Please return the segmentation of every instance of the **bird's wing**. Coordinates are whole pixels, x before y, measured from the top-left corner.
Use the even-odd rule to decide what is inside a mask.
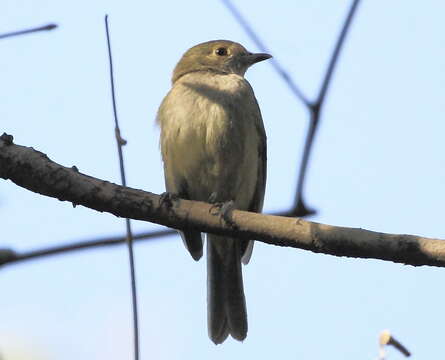
[[[178,175],[171,163],[169,161],[167,154],[171,145],[175,140],[170,136],[161,136],[161,150],[164,163],[164,172],[165,184],[167,192],[171,193],[184,199],[190,199],[188,192],[188,188],[185,179]],[[203,254],[203,244],[201,232],[194,230],[187,230],[185,231],[178,231],[184,243],[194,260],[199,260]],[[159,109],[156,121],[161,127],[161,132],[165,130],[165,122],[172,120],[167,117],[165,112],[170,92],[164,99]]]
[[[255,191],[249,206],[248,210],[254,212],[261,212],[263,206],[267,172],[267,139],[261,113],[257,102],[256,101],[257,109],[256,122],[255,124],[259,139],[258,146],[258,156],[259,160],[256,186]],[[246,264],[249,262],[253,249],[254,241],[251,240],[241,244],[242,263]]]

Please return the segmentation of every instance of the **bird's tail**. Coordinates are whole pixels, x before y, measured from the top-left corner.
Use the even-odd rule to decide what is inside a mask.
[[[240,341],[244,340],[247,334],[248,327],[247,322],[247,315],[243,285],[241,265],[240,242],[236,240],[208,234],[207,239],[207,270],[208,278],[207,282],[208,322],[208,328],[209,336],[215,344],[219,344],[223,342],[229,334],[234,338]]]

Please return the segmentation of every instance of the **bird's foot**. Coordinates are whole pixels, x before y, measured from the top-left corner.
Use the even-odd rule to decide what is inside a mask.
[[[218,215],[228,224],[232,227],[235,227],[235,223],[232,219],[232,212],[235,208],[235,204],[234,201],[230,200],[231,201],[223,202],[214,202],[211,207],[210,212],[212,215]]]
[[[159,203],[161,207],[165,205],[168,208],[170,208],[174,206],[174,203],[178,201],[179,200],[179,196],[176,194],[168,192],[165,192],[160,195]]]

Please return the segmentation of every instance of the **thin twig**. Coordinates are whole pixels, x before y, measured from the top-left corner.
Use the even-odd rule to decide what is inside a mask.
[[[356,13],[357,8],[361,0],[353,0],[340,33],[338,38],[334,49],[329,62],[316,102],[314,105],[319,105],[323,104],[324,100],[327,90],[330,85],[332,76],[337,63],[348,32],[350,28],[353,19]]]
[[[57,28],[57,24],[48,24],[46,25],[34,28],[17,31],[8,33],[0,34],[0,39],[27,34],[42,31],[48,31]]]
[[[221,0],[224,4],[229,10],[241,26],[251,39],[257,46],[262,52],[269,53],[268,49],[263,42],[240,12],[231,2],[230,0]],[[304,105],[309,106],[310,102],[296,84],[290,75],[283,67],[274,55],[269,61],[277,72],[282,78],[288,86],[292,92]]]
[[[394,347],[406,357],[410,357],[411,355],[410,351],[400,342],[393,337],[391,333],[387,330],[383,330],[385,331],[382,331],[379,337],[379,356],[378,360],[384,360],[386,356],[385,347],[389,345]]]
[[[92,248],[114,246],[119,245],[127,241],[127,236],[115,236],[113,237],[105,237],[86,240],[73,242],[68,244],[61,245],[34,250],[23,252],[17,252],[13,250],[0,248],[0,266],[7,265],[29,260],[34,260],[42,257],[65,254],[80,250],[84,250]],[[150,240],[157,240],[163,237],[167,237],[173,235],[178,234],[176,230],[167,229],[165,230],[160,230],[148,231],[137,234],[133,234],[133,241]],[[270,213],[270,215],[285,216],[285,213]]]
[[[100,247],[110,247],[123,244],[127,242],[127,236],[116,236],[112,237],[106,237],[74,242],[66,244],[29,251],[23,252],[16,252],[9,249],[0,249],[0,255],[4,253],[4,256],[0,256],[0,266],[7,265],[29,260],[35,260],[42,257],[56,255],[60,255],[76,251]],[[155,240],[172,235],[177,234],[176,230],[154,230],[156,231],[143,232],[139,234],[133,234],[133,241],[148,240]]]
[[[137,295],[135,270],[133,246],[133,237],[132,235],[130,219],[126,218],[125,220],[126,224],[126,237],[128,248],[131,282],[131,283],[133,318],[134,348],[134,359],[139,360],[139,340],[138,317]],[[110,41],[108,19],[108,15],[105,15],[105,22],[108,50],[111,88],[113,109],[115,126],[115,134],[117,145],[122,186],[127,186],[126,181],[122,148],[127,142],[121,138],[117,114],[115,95],[115,91],[113,71],[113,67]]]
[[[324,103],[327,90],[331,82],[332,76],[334,70],[347,34],[353,19],[359,0],[354,0],[343,25],[332,54],[316,100],[313,102],[309,101],[295,83],[290,75],[281,65],[275,57],[271,59],[271,62],[277,72],[289,87],[293,93],[307,108],[310,114],[310,121],[303,152],[302,158],[298,172],[298,179],[295,194],[294,204],[291,210],[285,213],[286,216],[297,216],[301,217],[314,214],[316,211],[307,207],[304,202],[304,198],[303,193],[309,159],[313,145],[314,139],[319,123],[322,108]],[[230,0],[221,0],[223,2],[244,30],[261,51],[269,52],[265,44]]]
[[[333,51],[330,57],[329,63],[316,99],[309,107],[310,117],[310,122],[302,157],[298,178],[293,210],[291,211],[289,215],[294,216],[300,216],[314,214],[315,211],[306,207],[304,200],[303,193],[308,164],[315,136],[317,130],[319,125],[322,109],[324,104],[327,91],[331,83],[333,73],[339,58],[340,53],[360,1],[361,0],[353,0],[337,40]]]

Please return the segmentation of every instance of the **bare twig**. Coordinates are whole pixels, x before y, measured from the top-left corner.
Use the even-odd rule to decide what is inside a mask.
[[[407,348],[394,338],[388,330],[383,330],[385,331],[382,331],[379,337],[379,343],[380,347],[379,352],[379,360],[384,360],[386,356],[385,347],[388,345],[395,347],[398,351],[402,353],[405,356],[410,358],[411,354]]]
[[[300,216],[314,214],[315,210],[307,208],[304,202],[304,198],[303,193],[308,163],[313,145],[315,135],[319,125],[321,114],[327,91],[331,82],[332,76],[347,34],[350,27],[360,1],[361,0],[353,0],[337,40],[332,54],[317,97],[315,101],[309,105],[310,121],[302,157],[298,178],[295,198],[294,201],[294,208],[290,211],[289,216]]]
[[[45,155],[33,149],[14,144],[12,136],[4,134],[0,138],[0,178],[9,179],[19,186],[41,194],[88,207],[98,211],[105,211],[120,217],[152,222],[177,229],[191,229],[242,239],[254,239],[270,244],[298,248],[331,255],[361,258],[373,258],[417,266],[422,265],[445,267],[445,241],[409,235],[386,234],[359,229],[348,228],[325,225],[293,218],[258,214],[237,210],[232,211],[229,223],[212,211],[214,205],[200,202],[181,199],[169,201],[155,194],[114,184],[82,174],[74,169],[62,166],[52,161]]]
[[[57,24],[48,24],[46,25],[38,27],[8,33],[0,34],[0,39],[27,34],[42,31],[48,31],[57,28]]]
[[[230,0],[222,0],[222,1],[239,23],[244,30],[252,40],[262,52],[269,53],[268,49],[257,33],[255,32],[251,26],[236,7],[235,7]],[[310,102],[296,84],[290,75],[283,67],[274,55],[269,61],[277,72],[285,82],[294,95],[307,106],[309,106]]]
[[[42,257],[65,254],[80,250],[84,250],[99,247],[106,247],[120,245],[126,242],[127,238],[126,236],[116,236],[112,237],[107,237],[95,238],[87,240],[71,242],[66,244],[29,251],[23,252],[17,252],[10,249],[0,249],[0,266],[10,264],[18,263],[24,261],[37,259]],[[177,234],[177,231],[169,229],[163,230],[155,230],[142,232],[138,234],[133,234],[133,241],[150,240],[151,241]],[[283,216],[285,214],[274,213],[270,215]]]
[[[304,194],[303,194],[308,164],[316,132],[318,127],[322,109],[327,91],[331,81],[332,75],[334,70],[347,34],[351,24],[360,0],[354,0],[352,3],[338,38],[332,54],[316,100],[312,102],[308,100],[296,84],[289,73],[282,67],[275,56],[270,61],[277,72],[285,82],[293,93],[308,109],[310,116],[310,121],[305,143],[301,162],[298,174],[298,178],[293,207],[289,211],[285,212],[285,216],[297,216],[301,217],[314,214],[317,212],[307,207],[304,201]],[[252,40],[262,52],[269,52],[265,44],[230,0],[221,0],[226,6]]]
[[[128,247],[131,283],[131,284],[133,319],[134,345],[134,356],[135,360],[139,360],[139,341],[138,318],[137,296],[136,281],[133,246],[133,240],[130,219],[126,217],[125,221],[126,225],[126,239]],[[126,144],[126,141],[122,139],[118,121],[115,96],[115,91],[113,71],[113,67],[108,20],[108,15],[105,15],[105,22],[108,51],[109,64],[111,87],[113,110],[115,126],[115,135],[117,146],[119,161],[122,186],[126,187],[126,180],[122,147]]]
[[[16,252],[9,249],[0,249],[0,265],[12,264],[28,260],[32,260],[47,256],[59,255],[75,251],[89,249],[97,247],[108,247],[124,244],[127,240],[127,236],[116,236],[114,237],[107,237],[74,242],[42,249],[24,252]],[[144,240],[157,240],[161,238],[176,234],[175,230],[164,229],[166,230],[156,230],[133,235],[133,240],[137,241]]]

